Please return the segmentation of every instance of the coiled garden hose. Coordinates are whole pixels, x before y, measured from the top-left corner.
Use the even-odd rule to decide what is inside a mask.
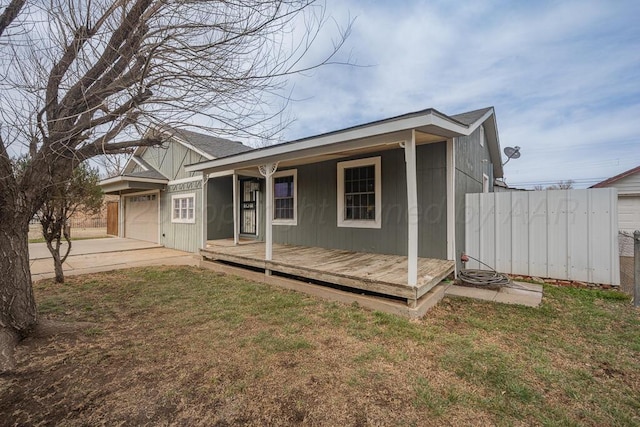
[[[491,289],[499,289],[510,284],[510,279],[505,275],[497,272],[491,267],[479,260],[468,255],[465,256],[472,259],[489,268],[491,270],[468,269],[463,269],[459,272],[458,277],[460,284],[473,287]]]

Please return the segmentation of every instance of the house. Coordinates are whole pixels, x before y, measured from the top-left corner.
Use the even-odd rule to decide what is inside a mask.
[[[640,166],[639,166],[607,179],[590,187],[591,188],[617,188],[618,192],[618,222],[620,231],[631,234],[636,230],[640,230]]]
[[[185,171],[185,165],[204,161],[208,161],[248,151],[252,149],[240,143],[186,130],[165,128],[161,131],[168,137],[160,147],[138,147],[128,161],[121,175],[100,182],[104,194],[119,195],[118,236],[158,243],[167,247],[196,253],[201,246],[204,229],[202,211],[202,174]]]
[[[137,148],[121,176],[100,182],[105,193],[121,196],[119,236],[156,242],[171,248],[200,253],[204,258],[264,271],[266,275],[281,274],[403,300],[412,308],[445,277],[461,266],[459,259],[465,244],[465,193],[492,192],[495,179],[503,177],[498,132],[494,108],[490,107],[461,114],[448,116],[434,109],[428,109],[294,141],[253,150],[239,143],[183,130],[165,130],[170,136],[162,146]]]
[[[465,245],[465,193],[492,192],[494,180],[503,177],[498,132],[494,109],[490,107],[461,114],[449,116],[434,109],[428,109],[312,137],[187,165],[186,172],[202,174],[206,199],[204,214],[207,218],[201,253],[205,258],[263,270],[268,274],[279,273],[405,299],[411,307],[444,277],[455,269]],[[246,242],[263,242],[251,246]]]

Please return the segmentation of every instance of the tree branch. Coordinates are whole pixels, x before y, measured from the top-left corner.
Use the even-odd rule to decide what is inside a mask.
[[[122,22],[113,32],[109,41],[101,56],[97,60],[95,64],[80,78],[77,83],[70,88],[60,104],[67,106],[61,113],[64,118],[65,110],[71,112],[77,100],[82,100],[88,88],[94,84],[112,65],[122,53],[120,47],[126,42],[137,25],[141,25],[140,18],[153,2],[153,0],[137,0],[135,4],[132,6],[127,15],[123,17]],[[71,117],[75,114],[69,114]]]
[[[19,14],[26,1],[27,0],[12,0],[0,16],[0,37],[4,32],[11,24],[15,20]]]
[[[99,140],[95,141],[90,144],[83,147],[77,151],[77,156],[80,161],[83,161],[89,158],[102,154],[117,154],[126,153],[128,149],[136,147],[160,145],[164,142],[164,139],[160,137],[147,137],[138,140],[134,140],[118,142],[117,143],[111,142],[112,143],[102,145]]]

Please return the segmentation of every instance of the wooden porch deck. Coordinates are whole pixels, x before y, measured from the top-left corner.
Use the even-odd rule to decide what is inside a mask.
[[[418,300],[439,283],[454,270],[454,261],[423,258],[418,258],[418,283],[415,287],[407,285],[407,257],[402,256],[355,252],[333,249],[273,244],[273,261],[265,261],[265,244],[261,242],[242,242],[238,245],[234,245],[233,240],[216,240],[208,242],[207,247],[200,252],[204,260],[215,260],[227,262],[337,285],[353,289],[406,299],[409,306],[414,306]]]

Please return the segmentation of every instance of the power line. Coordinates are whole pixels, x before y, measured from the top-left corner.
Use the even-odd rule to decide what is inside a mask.
[[[606,176],[601,178],[592,178],[572,179],[568,179],[564,180],[558,179],[554,180],[534,181],[511,182],[505,181],[510,186],[533,186],[540,185],[544,186],[556,184],[560,182],[565,182],[571,181],[575,184],[579,185],[584,184],[595,184],[599,182],[603,181],[608,178]]]

